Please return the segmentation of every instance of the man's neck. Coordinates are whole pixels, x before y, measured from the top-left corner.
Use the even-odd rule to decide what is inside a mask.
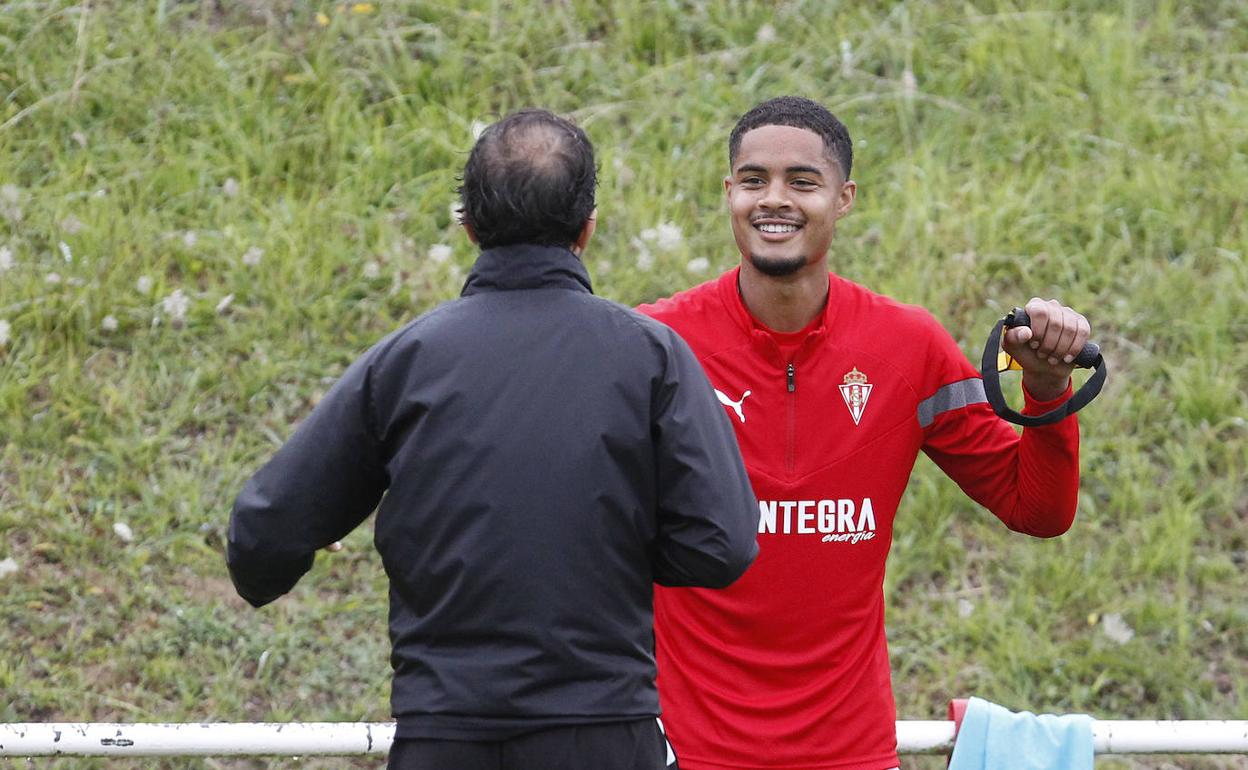
[[[828,272],[822,261],[805,267],[791,275],[780,277],[769,276],[760,272],[745,259],[739,274],[738,288],[745,306],[754,318],[768,328],[781,333],[797,332],[808,326],[823,309],[827,300],[829,288]]]

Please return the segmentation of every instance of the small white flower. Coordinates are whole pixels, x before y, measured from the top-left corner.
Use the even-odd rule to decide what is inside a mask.
[[[708,259],[704,257],[697,257],[689,261],[686,267],[688,272],[693,273],[705,273],[709,268],[710,264]]]
[[[196,232],[192,230],[188,230],[183,233],[182,240],[185,247],[189,249],[194,248],[198,240],[198,236]]]
[[[659,249],[663,251],[670,251],[679,247],[683,241],[683,235],[680,227],[670,222],[658,225],[656,244]]]
[[[20,202],[21,196],[21,189],[15,185],[11,184],[6,184],[0,187],[0,202],[11,205],[15,205]]]
[[[1125,644],[1131,640],[1135,634],[1134,630],[1126,622],[1119,613],[1111,613],[1102,617],[1102,631],[1109,639],[1119,644]]]
[[[75,215],[71,214],[61,221],[60,226],[67,234],[74,235],[81,231],[83,224]]]
[[[605,258],[596,262],[595,271],[598,275],[606,275],[610,273],[613,266],[611,262]]]
[[[630,243],[637,252],[636,263],[637,268],[642,271],[650,271],[654,266],[655,260],[647,245],[640,238],[631,238]]]
[[[264,250],[256,246],[252,246],[243,254],[241,260],[244,265],[249,266],[255,266],[259,264],[264,254]]]
[[[72,252],[68,244],[61,240],[58,245],[59,250],[67,264],[71,264],[73,261],[73,257]]]
[[[654,228],[648,228],[640,231],[640,239],[645,242],[652,242],[656,240],[658,236],[658,231]]]
[[[844,39],[840,41],[840,50],[842,71],[847,74],[853,70],[854,66],[854,55],[850,41]]]
[[[239,194],[240,190],[240,185],[238,181],[232,177],[225,180],[222,186],[222,192],[226,197],[233,198]]]
[[[130,526],[124,522],[118,521],[113,524],[113,530],[116,536],[125,543],[131,543],[134,539],[134,534]]]
[[[6,246],[4,247],[0,247],[0,272],[6,272],[10,270],[14,267],[15,263],[12,250]]]
[[[766,44],[772,42],[776,39],[776,30],[771,24],[765,24],[757,30],[756,37],[757,42]]]
[[[432,262],[441,264],[450,259],[453,254],[453,249],[450,245],[444,244],[435,244],[428,249],[428,257]]]
[[[6,320],[0,319],[0,347],[5,347],[11,339],[11,324]]]
[[[974,613],[975,607],[974,603],[965,598],[959,598],[957,604],[957,613],[960,618],[968,618]]]
[[[224,314],[229,309],[233,302],[235,295],[231,293],[226,295],[222,300],[220,300],[216,306],[215,310],[217,314]]]
[[[62,278],[60,274],[55,272],[50,272],[45,277],[45,282],[50,285],[56,285],[62,283]]]
[[[908,68],[903,71],[902,78],[902,86],[903,92],[908,98],[917,93],[917,81],[913,72]]]
[[[488,128],[489,124],[478,120],[473,120],[471,126],[471,134],[474,142],[480,139],[483,132]]]
[[[10,557],[0,561],[0,579],[16,573],[19,571],[19,567],[16,561]]]
[[[107,315],[102,319],[101,324],[102,329],[107,332],[113,332],[117,330],[119,326],[118,319],[112,315]]]
[[[144,275],[138,278],[136,282],[136,290],[140,293],[146,295],[150,294],[153,288],[153,281],[151,277]]]
[[[364,278],[371,280],[379,278],[381,273],[381,267],[379,263],[375,261],[369,261],[364,266],[362,271]]]
[[[74,131],[71,135],[71,138],[82,148],[86,148],[88,141],[86,135],[80,131]]]
[[[161,302],[163,311],[169,316],[172,323],[177,324],[184,322],[190,304],[190,300],[181,289],[177,289],[171,294],[163,298]]]

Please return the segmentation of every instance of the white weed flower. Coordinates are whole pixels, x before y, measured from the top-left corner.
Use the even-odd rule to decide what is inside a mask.
[[[185,247],[189,249],[194,247],[197,244],[198,236],[196,232],[192,230],[188,230],[183,233],[182,240]]]
[[[840,41],[840,50],[842,71],[847,74],[853,70],[854,66],[854,56],[850,40],[844,39]]]
[[[631,238],[630,243],[637,252],[636,263],[637,268],[642,271],[650,271],[654,266],[655,260],[647,245],[640,238]]]
[[[756,41],[764,44],[773,42],[776,38],[776,29],[770,24],[765,24],[757,30],[756,37]]]
[[[246,250],[241,259],[243,264],[247,266],[255,266],[259,264],[264,254],[264,250],[256,246],[252,246]]]
[[[113,524],[113,530],[116,536],[125,543],[133,542],[134,538],[134,534],[130,526],[124,522],[118,521]]]
[[[50,285],[57,285],[62,282],[62,278],[60,274],[55,272],[50,272],[45,277],[45,282]]]
[[[153,288],[153,281],[151,277],[144,275],[138,278],[136,282],[136,290],[140,293],[146,295],[150,294]]]
[[[1102,631],[1108,638],[1120,645],[1128,642],[1134,637],[1135,633],[1133,629],[1126,622],[1118,612],[1105,615],[1102,619]]]
[[[600,275],[606,275],[610,273],[613,266],[611,262],[605,258],[597,262],[595,268],[595,272]]]
[[[658,237],[658,231],[654,228],[648,228],[641,231],[640,235],[640,239],[645,242],[654,242]]]
[[[446,262],[453,254],[453,249],[450,245],[444,244],[435,244],[428,249],[428,258],[432,261],[440,264]]]
[[[225,180],[222,186],[222,192],[226,197],[233,198],[239,194],[240,190],[240,185],[238,181],[232,177]]]
[[[184,322],[190,304],[190,300],[181,289],[177,289],[171,294],[163,298],[161,302],[163,311],[170,317],[172,323],[177,324]]]
[[[223,299],[218,302],[215,309],[217,314],[224,314],[229,308],[232,305],[235,295],[231,293],[226,295]]]
[[[102,319],[101,324],[102,329],[107,332],[113,332],[117,330],[119,326],[118,319],[112,315],[107,315]]]
[[[688,272],[693,273],[705,273],[710,267],[709,259],[702,257],[697,257],[689,261],[686,267]]]
[[[670,251],[679,247],[683,241],[683,235],[680,227],[672,223],[668,222],[658,226],[657,231],[656,246],[663,251]]]
[[[917,93],[917,81],[913,72],[908,68],[903,71],[902,78],[902,86],[903,92],[908,98]]]
[[[0,319],[0,347],[6,347],[11,338],[11,324],[6,320]]]
[[[379,278],[381,273],[381,267],[379,263],[375,261],[369,261],[364,266],[362,271],[364,278],[371,280]]]
[[[471,134],[474,142],[478,140],[486,128],[488,128],[489,124],[478,120],[473,120],[471,126]]]
[[[83,224],[75,215],[71,214],[61,221],[60,226],[67,234],[74,235],[81,231]]]
[[[58,245],[59,250],[65,261],[68,265],[73,262],[73,257],[72,252],[68,244],[61,240]]]
[[[0,247],[0,272],[6,272],[14,268],[15,262],[12,250],[6,246],[4,247]]]
[[[86,148],[88,141],[87,137],[82,131],[75,131],[71,134],[71,138],[82,148]]]
[[[0,578],[6,577],[19,571],[19,567],[16,561],[10,557],[0,561]]]
[[[21,189],[15,185],[11,184],[6,184],[0,187],[0,203],[15,205],[20,202],[21,196]]]
[[[975,604],[966,598],[959,598],[957,604],[957,613],[959,617],[964,619],[969,617],[975,612]]]

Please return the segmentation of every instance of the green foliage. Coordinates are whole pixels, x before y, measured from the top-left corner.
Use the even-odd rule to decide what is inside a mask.
[[[595,140],[601,165],[600,227],[587,259],[600,294],[632,304],[708,279],[737,261],[721,200],[728,131],[738,114],[765,97],[798,92],[828,103],[854,133],[859,202],[834,243],[833,269],[876,289],[931,308],[972,354],[1001,310],[1035,295],[1057,296],[1088,314],[1114,373],[1105,395],[1085,412],[1081,512],[1072,533],[1047,543],[1009,534],[922,460],[897,523],[888,581],[890,640],[900,718],[937,719],[950,697],[977,694],[1021,710],[1084,710],[1104,718],[1248,718],[1248,315],[1244,179],[1248,177],[1248,5],[1233,2],[893,3],[687,1],[389,2],[371,4],[61,1],[0,4],[0,250],[0,317],[12,330],[0,353],[0,558],[18,566],[0,585],[0,721],[385,720],[389,709],[384,577],[365,530],[350,536],[345,553],[324,556],[290,597],[255,613],[232,595],[220,552],[232,496],[350,360],[394,327],[456,294],[474,255],[449,210],[475,123],[528,104],[573,114]],[[160,767],[266,767],[272,762],[185,760]],[[375,761],[288,761],[283,766],[374,766]],[[1115,642],[1107,618],[1119,616],[1135,636]],[[680,229],[681,239],[651,237],[665,223]],[[60,760],[56,767],[105,767],[105,762]],[[1244,767],[1208,759],[1174,767]],[[1157,766],[1118,759],[1105,767]]]

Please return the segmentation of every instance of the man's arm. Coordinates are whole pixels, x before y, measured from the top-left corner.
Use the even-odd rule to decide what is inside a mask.
[[[1074,521],[1079,485],[1079,426],[1074,415],[1052,425],[1024,429],[1021,437],[983,402],[969,404],[937,415],[925,429],[924,451],[972,498],[989,509],[1011,529],[1038,537],[1053,537],[1066,532]],[[1087,341],[1090,330],[1086,318],[1055,301],[1030,300],[1025,308],[1032,317],[1032,326],[1012,330],[1006,336],[1005,349],[1023,368],[1024,414],[1042,414],[1070,397],[1071,362]],[[982,395],[982,385],[973,373],[974,384]],[[941,390],[931,398],[939,404]]]
[[[234,504],[228,534],[227,559],[230,575],[239,594],[254,606],[260,607],[289,591],[313,563],[316,551],[337,541],[359,524],[376,506],[389,482],[373,423],[369,383],[370,355],[352,365],[273,458],[247,482]]]
[[[714,395],[711,384],[687,344],[674,333],[665,329],[667,366],[655,395],[652,429],[658,468],[658,529],[655,564],[655,582],[668,586],[724,587],[741,576],[757,555],[758,508],[733,431]]]

